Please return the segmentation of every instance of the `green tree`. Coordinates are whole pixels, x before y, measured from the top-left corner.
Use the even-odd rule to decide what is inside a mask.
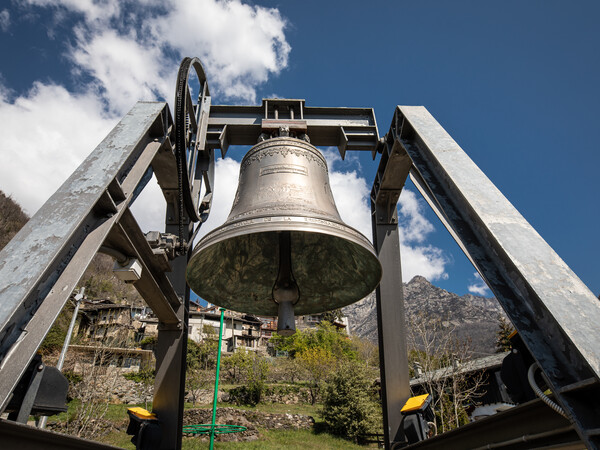
[[[215,367],[217,357],[218,337],[217,333],[213,327],[209,325],[203,325],[202,342],[196,342],[188,338],[187,364],[189,368],[197,369],[198,368],[205,370]]]
[[[500,314],[499,319],[498,329],[496,333],[496,353],[502,353],[511,350],[511,344],[509,338],[515,330],[511,323]]]
[[[418,366],[420,372],[418,389],[420,393],[429,393],[432,397],[432,407],[435,413],[435,420],[436,428],[441,432],[449,431],[463,424],[466,416],[465,406],[474,403],[480,395],[480,387],[485,381],[483,372],[463,370],[470,364],[472,357],[468,342],[460,341],[456,338],[455,329],[452,325],[447,325],[440,319],[421,314],[410,322],[408,327],[409,361],[413,370],[412,375],[417,376],[414,369]]]
[[[335,322],[341,322],[342,318],[344,317],[343,313],[341,309],[333,309],[335,310],[327,311],[321,314],[322,320],[331,324]]]
[[[235,383],[239,383],[243,382],[247,368],[251,361],[252,355],[244,349],[240,348],[235,351],[231,356],[224,357],[222,360],[222,369],[227,372],[228,378]]]
[[[189,393],[192,402],[195,406],[202,389],[208,388],[214,380],[215,375],[214,370],[216,363],[217,356],[218,338],[213,327],[205,325],[204,327],[203,340],[199,343],[188,338],[188,347],[186,359],[187,366],[186,371],[186,389]]]
[[[235,402],[239,404],[248,404],[254,406],[260,402],[265,389],[265,385],[269,370],[269,364],[263,356],[240,349],[229,357],[223,360],[223,364],[232,375],[233,373],[233,380],[244,384],[230,391],[230,395]]]
[[[289,356],[294,357],[296,354],[312,348],[322,348],[328,351],[337,358],[346,359],[357,359],[357,350],[349,338],[344,332],[339,331],[328,322],[322,322],[314,329],[299,330],[291,336],[287,337],[283,337],[279,335],[274,336],[271,340],[276,350],[288,352]]]
[[[369,433],[380,432],[381,416],[381,410],[376,400],[377,394],[374,389],[373,382],[364,366],[355,362],[347,362],[333,372],[324,388],[323,395],[323,407],[321,415],[331,433],[343,437],[351,439],[356,441],[359,436]]]
[[[374,343],[367,339],[356,336],[351,336],[350,340],[357,353],[357,358],[359,361],[363,361],[367,368],[379,368],[379,352],[378,345]]]
[[[338,361],[329,350],[321,347],[308,348],[296,354],[296,360],[300,369],[308,382],[309,391],[311,396],[311,404],[315,404],[318,398],[323,383],[331,373],[335,370]]]

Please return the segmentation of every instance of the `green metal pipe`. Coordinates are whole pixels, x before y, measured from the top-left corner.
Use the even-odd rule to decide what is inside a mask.
[[[210,450],[213,450],[214,443],[215,429],[216,414],[218,393],[219,377],[220,370],[221,352],[223,329],[225,308],[218,308],[221,312],[219,337],[218,346],[217,360],[215,382],[213,403],[212,416],[210,436]]]

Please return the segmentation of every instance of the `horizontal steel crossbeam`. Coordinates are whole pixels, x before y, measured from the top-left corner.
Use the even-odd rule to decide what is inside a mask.
[[[230,145],[255,145],[261,133],[264,119],[284,122],[288,120],[294,126],[304,121],[311,143],[316,146],[337,146],[343,158],[346,152],[356,150],[371,151],[374,159],[379,143],[379,137],[373,108],[306,107],[304,100],[282,99],[264,99],[261,106],[211,105],[207,136],[207,148],[220,149],[224,157]]]

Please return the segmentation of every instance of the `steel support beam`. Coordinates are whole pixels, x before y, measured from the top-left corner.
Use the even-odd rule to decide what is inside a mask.
[[[145,182],[144,175],[166,136],[170,123],[170,116],[165,103],[138,103],[120,122],[68,179],[0,253],[0,411],[4,410],[14,389],[39,346],[98,249],[127,210],[130,202],[134,200],[136,189]]]
[[[414,450],[477,449],[475,450],[494,449],[528,450],[534,448],[573,449],[582,449],[583,445],[569,421],[554,411],[540,400],[535,400],[471,423],[404,448]]]
[[[44,449],[45,450],[117,450],[121,448],[105,444],[100,443],[77,437],[41,429],[16,422],[0,419],[0,434],[3,449],[36,450]]]
[[[569,416],[583,442],[590,448],[600,447],[600,319],[600,302],[500,192],[424,107],[398,106],[394,118],[396,141],[400,148],[411,158],[413,165],[411,174],[416,184],[485,280],[519,332],[523,340],[545,374],[558,401]]]
[[[338,146],[343,159],[347,151],[358,150],[371,151],[374,159],[379,139],[373,108],[308,107],[304,106],[306,101],[298,99],[263,99],[262,105],[252,106],[226,105],[211,105],[207,134],[207,148],[221,149],[223,156],[230,145],[254,145],[263,131],[263,121],[278,120],[292,126],[300,124],[305,128],[312,144],[316,146]]]
[[[167,275],[179,300],[179,307],[175,310],[179,321],[176,325],[159,322],[158,338],[156,350],[156,371],[154,388],[153,411],[159,419],[162,432],[162,441],[156,448],[173,450],[181,448],[182,440],[187,348],[190,290],[186,283],[185,276],[189,253],[179,256],[171,262],[173,270]],[[167,194],[166,232],[175,234],[179,233],[179,210],[176,198]],[[192,224],[186,214],[184,218],[186,239],[188,242],[192,235]]]
[[[371,204],[374,245],[383,268],[383,277],[376,291],[378,329],[384,434],[386,448],[390,448],[395,442],[404,442],[401,408],[410,396],[409,373],[406,339],[406,327],[401,269],[398,223],[396,206],[402,188],[408,175],[411,166],[410,159],[394,145],[394,139],[385,142],[371,197]]]

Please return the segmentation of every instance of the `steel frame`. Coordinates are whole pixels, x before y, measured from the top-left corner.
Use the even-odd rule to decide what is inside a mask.
[[[491,288],[545,374],[559,403],[566,411],[581,440],[591,448],[598,448],[600,429],[600,352],[596,345],[600,342],[600,303],[423,107],[398,106],[389,131],[380,141],[372,108],[307,108],[303,100],[266,99],[261,106],[202,106],[205,115],[199,148],[220,149],[224,155],[229,145],[252,145],[264,133],[283,128],[293,133],[308,133],[314,145],[338,145],[342,156],[351,149],[382,153],[371,196],[374,243],[385,271],[377,293],[377,302],[386,447],[391,447],[404,440],[399,409],[410,394],[409,390],[396,203],[408,174]],[[185,283],[186,254],[170,262],[165,254],[152,250],[128,208],[154,171],[167,201],[166,231],[176,233],[179,221],[175,155],[171,143],[172,119],[165,103],[138,103],[17,235],[0,254],[0,411],[4,410],[14,388],[99,246],[105,245],[138,259],[143,265],[142,277],[135,286],[160,320],[154,410],[160,420],[164,438],[157,448],[180,448],[181,442],[189,290]],[[0,421],[0,428],[18,434],[33,448],[38,439],[56,439],[52,433],[38,430],[33,434]],[[193,226],[187,215],[184,219],[188,241],[192,236]],[[69,440],[73,448],[81,448],[78,440]],[[430,442],[437,445],[445,439],[443,435]]]
[[[568,415],[581,439],[589,448],[597,448],[600,444],[600,327],[600,302],[500,192],[424,107],[412,106],[398,106],[386,142],[393,140],[395,146],[412,160],[411,178],[491,289],[516,328],[531,353],[543,370],[556,398]]]

